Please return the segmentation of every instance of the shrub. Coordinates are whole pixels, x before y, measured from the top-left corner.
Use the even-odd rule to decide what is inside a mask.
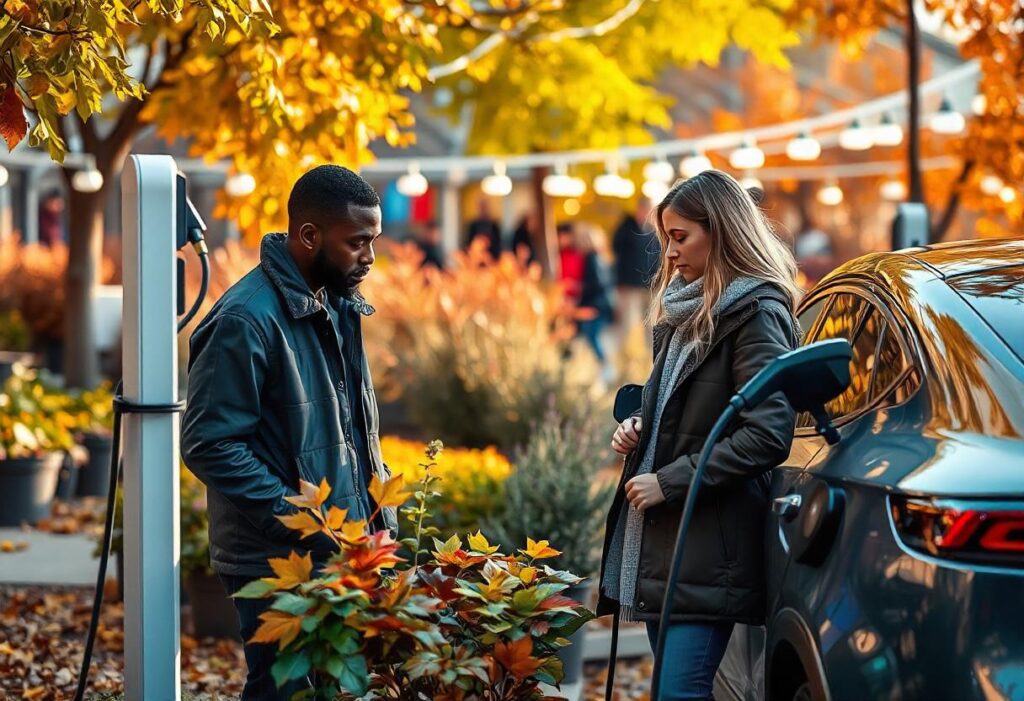
[[[80,427],[87,418],[74,411],[71,398],[59,390],[56,385],[37,372],[15,364],[11,375],[0,388],[0,459],[32,457],[63,450],[70,450],[74,444],[73,431]]]
[[[449,273],[419,266],[422,255],[412,246],[396,246],[386,263],[366,280],[364,293],[379,313],[365,326],[369,357],[377,363],[378,384],[384,397],[402,397],[414,419],[426,430],[453,444],[474,447],[493,445],[507,449],[526,441],[531,423],[541,415],[552,397],[562,413],[568,413],[573,405],[586,399],[596,372],[592,359],[582,354],[567,360],[567,345],[576,332],[562,287],[542,281],[540,269],[508,254],[493,262],[480,241],[465,252],[456,254],[454,267]]]
[[[552,562],[555,568],[570,570],[588,578],[597,573],[605,519],[615,488],[613,481],[596,479],[598,470],[610,461],[605,434],[597,429],[591,417],[564,418],[550,410],[538,425],[526,446],[517,453],[514,471],[504,484],[503,508],[484,520],[484,531],[503,546],[521,542],[530,534],[540,532],[553,541],[563,545],[564,552]]]
[[[31,349],[31,332],[22,314],[16,309],[10,309],[5,311],[0,310],[0,350],[23,352]]]
[[[513,469],[507,458],[493,447],[483,449],[445,449],[443,456],[430,471],[441,483],[441,494],[434,503],[433,522],[445,540],[454,534],[472,532],[480,529],[483,522],[501,508],[505,481]],[[395,476],[402,476],[407,483],[419,482],[424,477],[424,468],[416,464],[427,448],[426,444],[385,436],[381,441],[383,456]]]
[[[279,654],[271,672],[279,685],[316,671],[316,698],[473,699],[511,700],[543,699],[540,683],[558,684],[563,673],[555,652],[569,642],[565,639],[593,616],[586,609],[561,593],[580,579],[543,565],[541,561],[559,555],[546,541],[530,542],[515,555],[503,555],[479,533],[464,542],[457,535],[444,542],[435,539],[433,551],[423,548],[423,538],[430,536],[429,507],[437,477],[430,472],[440,444],[432,444],[412,505],[402,510],[413,534],[401,542],[415,555],[411,566],[396,554],[400,546],[387,530],[367,535],[365,522],[347,522],[345,510],[323,507],[331,488],[323,481],[319,486],[302,482],[300,496],[288,498],[300,511],[279,520],[306,536],[330,537],[339,550],[314,578],[310,555],[269,560],[276,575],[251,582],[236,597],[275,599],[250,642],[277,643]],[[402,476],[381,484],[375,477],[369,490],[380,508],[403,505],[407,497]]]

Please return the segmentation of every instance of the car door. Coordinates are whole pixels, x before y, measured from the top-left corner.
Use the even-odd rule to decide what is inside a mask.
[[[857,597],[845,590],[856,577],[844,568],[855,560],[847,553],[833,558],[843,527],[856,532],[857,513],[847,513],[846,477],[870,473],[874,452],[863,449],[875,438],[883,408],[893,395],[893,385],[907,376],[907,355],[897,333],[892,312],[886,306],[884,299],[866,285],[849,284],[831,287],[825,311],[807,337],[807,342],[843,337],[852,344],[851,383],[845,392],[825,406],[828,414],[843,438],[839,446],[828,446],[814,431],[814,419],[808,415],[799,416],[794,444],[807,444],[802,453],[811,456],[797,475],[779,485],[779,493],[774,493],[773,523],[769,529],[769,621],[777,620],[781,611],[804,627],[818,660],[824,660],[834,645],[850,639],[852,628],[861,618]],[[864,540],[853,537],[844,540],[843,548],[860,547]],[[774,632],[769,624],[769,646]],[[829,673],[829,684],[838,682]]]

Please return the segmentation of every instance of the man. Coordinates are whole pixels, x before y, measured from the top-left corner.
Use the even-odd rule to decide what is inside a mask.
[[[650,222],[651,202],[641,197],[635,214],[626,214],[613,235],[613,248],[615,259],[615,276],[620,348],[625,345],[634,328],[642,324],[650,304],[650,284],[660,261],[660,248]],[[644,334],[645,340],[650,344],[649,334]]]
[[[231,594],[251,580],[272,574],[266,559],[287,556],[290,551],[310,552],[316,565],[331,555],[330,541],[321,534],[304,539],[281,524],[276,517],[296,511],[284,498],[297,493],[300,479],[319,484],[324,477],[332,488],[328,503],[348,510],[350,519],[367,519],[374,509],[367,488],[372,475],[387,476],[381,459],[376,401],[362,346],[360,317],[374,312],[356,291],[374,264],[374,243],[381,234],[380,199],[370,185],[349,169],[325,164],[306,173],[295,184],[288,200],[288,234],[270,234],[261,241],[261,263],[225,293],[191,337],[188,403],[182,422],[182,454],[186,465],[208,486],[211,564]],[[282,700],[310,686],[307,680],[276,689],[270,671],[276,655],[273,645],[245,644],[248,675],[242,701]],[[270,606],[267,600],[235,600],[243,640],[248,640],[259,625],[258,615]],[[370,526],[397,528],[393,509]]]
[[[466,241],[467,247],[480,236],[488,241],[488,250],[492,258],[496,260],[500,257],[503,249],[501,231],[498,223],[491,215],[489,203],[486,199],[482,198],[478,201],[478,210],[477,217],[469,223]]]

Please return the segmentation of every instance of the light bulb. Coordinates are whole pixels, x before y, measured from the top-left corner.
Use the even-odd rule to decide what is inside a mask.
[[[842,189],[835,182],[824,186],[817,192],[817,198],[820,203],[827,206],[836,206],[843,202],[844,196]]]
[[[6,167],[0,165],[0,187],[4,187],[8,183],[9,179],[9,172]]]
[[[104,179],[101,173],[93,167],[89,169],[76,171],[72,178],[72,188],[83,193],[94,193],[101,190],[104,183]]]
[[[936,133],[946,135],[953,135],[961,133],[964,129],[966,125],[965,119],[962,114],[954,110],[952,104],[948,98],[944,98],[941,104],[939,111],[933,114],[930,120],[930,128]]]
[[[481,189],[487,196],[504,197],[510,194],[512,190],[512,182],[506,173],[506,165],[502,162],[496,162],[494,166],[494,174],[484,177],[481,183]]]
[[[907,189],[905,185],[901,180],[895,179],[891,179],[884,182],[879,190],[884,200],[896,202],[905,200],[907,193]]]
[[[554,173],[546,176],[542,182],[542,188],[545,194],[551,197],[564,198],[577,198],[583,196],[586,191],[586,183],[582,179],[570,176],[564,173]]]
[[[643,184],[641,190],[642,194],[649,200],[653,202],[660,202],[666,196],[670,189],[668,183],[661,180],[646,180]]]
[[[407,197],[419,197],[426,193],[429,184],[425,177],[421,174],[417,165],[413,163],[410,167],[408,172],[400,177],[397,182],[396,187],[399,193]]]
[[[820,143],[806,132],[802,132],[799,136],[792,139],[787,143],[786,150],[787,155],[791,160],[798,161],[812,161],[818,158],[821,153],[821,147]]]
[[[765,154],[756,144],[752,139],[747,139],[742,146],[732,151],[729,157],[730,165],[737,170],[750,170],[757,169],[763,166],[765,161]]]
[[[675,172],[673,167],[667,160],[659,159],[660,160],[651,161],[645,164],[643,170],[643,176],[646,181],[657,181],[665,183],[671,182],[675,176]]]
[[[980,188],[983,193],[990,196],[998,195],[1004,186],[1003,180],[998,176],[990,174],[983,177],[980,182]]]
[[[693,177],[706,170],[710,170],[713,166],[709,158],[702,153],[695,151],[683,159],[680,164],[680,173],[683,177],[688,179]]]
[[[1004,186],[999,193],[999,197],[1001,201],[1007,204],[1012,203],[1017,197],[1017,193],[1012,187],[1008,186]]]
[[[753,188],[762,189],[763,191],[763,184],[761,180],[755,176],[751,175],[748,175],[739,180],[739,184],[745,189],[748,190]]]
[[[255,179],[251,174],[245,173],[238,173],[229,177],[225,183],[225,190],[228,195],[233,198],[246,196],[252,193],[256,188],[256,183]]]
[[[839,139],[839,144],[844,150],[859,151],[870,149],[873,144],[873,140],[871,131],[863,127],[859,120],[855,119],[851,124],[840,132]]]
[[[880,122],[873,130],[874,142],[881,146],[897,146],[901,144],[904,136],[902,127],[899,124],[895,123],[889,114],[885,114]]]
[[[635,186],[632,181],[621,176],[615,173],[607,172],[596,177],[593,184],[595,193],[603,197],[609,197],[625,199],[632,197],[635,191]]]
[[[987,97],[983,94],[977,94],[972,98],[971,107],[973,113],[979,116],[983,115],[987,110]]]

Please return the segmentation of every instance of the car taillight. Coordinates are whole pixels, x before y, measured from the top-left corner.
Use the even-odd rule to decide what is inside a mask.
[[[1006,502],[911,498],[894,495],[890,497],[893,520],[897,534],[908,547],[945,558],[1011,566],[1024,566],[1024,502]]]

